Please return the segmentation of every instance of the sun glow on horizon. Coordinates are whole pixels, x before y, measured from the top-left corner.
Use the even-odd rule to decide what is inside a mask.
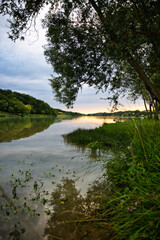
[[[110,113],[112,108],[111,107],[109,108],[98,108],[98,107],[94,109],[92,107],[92,109],[86,106],[85,108],[80,108],[80,107],[76,109],[76,107],[74,110],[74,108],[70,111],[79,112],[83,114],[91,114],[103,112]],[[142,105],[138,104],[137,105],[135,104],[133,105],[131,105],[127,107],[126,105],[126,107],[122,106],[123,107],[118,107],[118,110],[117,110],[113,112],[124,111],[137,111],[135,110],[144,111],[145,109],[146,108]]]

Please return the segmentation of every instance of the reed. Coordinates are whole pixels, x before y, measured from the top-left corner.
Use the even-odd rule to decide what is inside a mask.
[[[99,214],[99,218],[106,219],[106,224],[112,225],[115,233],[114,239],[159,239],[160,233],[160,220],[159,216],[160,210],[160,125],[159,121],[149,120],[143,120],[139,121],[134,121],[112,124],[105,124],[101,127],[94,130],[78,130],[66,137],[67,140],[78,145],[87,146],[96,141],[102,149],[111,146],[116,152],[115,157],[105,163],[105,183],[106,187],[101,195],[102,200],[101,210]]]

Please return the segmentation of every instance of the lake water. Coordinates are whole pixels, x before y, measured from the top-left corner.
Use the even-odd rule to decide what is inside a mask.
[[[68,145],[64,142],[63,135],[79,128],[87,129],[101,126],[105,122],[110,123],[114,122],[114,119],[97,117],[81,117],[77,118],[61,120],[57,119],[0,119],[0,184],[1,204],[0,239],[8,239],[9,233],[12,239],[49,239],[43,235],[46,222],[51,217],[46,214],[53,210],[53,206],[48,205],[47,201],[56,189],[60,189],[64,191],[71,191],[76,194],[80,189],[82,197],[85,194],[90,184],[101,177],[103,172],[102,168],[104,155],[93,156],[88,148],[83,151],[73,146]],[[65,201],[62,197],[62,192],[58,200],[61,205],[64,205]],[[24,236],[21,238],[14,238],[14,236]],[[27,216],[32,214],[32,220]],[[105,158],[110,157],[108,152]],[[33,216],[37,214],[41,216]]]

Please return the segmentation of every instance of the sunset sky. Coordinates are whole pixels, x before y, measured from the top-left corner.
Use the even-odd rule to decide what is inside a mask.
[[[28,35],[25,41],[20,41],[12,42],[8,37],[7,33],[9,30],[8,25],[6,18],[1,16],[0,19],[0,82],[0,88],[5,89],[10,89],[22,93],[28,94],[44,101],[54,108],[59,108],[64,110],[68,110],[64,105],[59,103],[55,101],[53,93],[48,80],[53,72],[51,66],[46,63],[45,58],[43,54],[43,48],[42,46],[46,44],[45,35],[45,30],[41,28],[40,20],[38,20],[36,27],[38,31],[38,35],[33,31],[28,32]],[[107,112],[112,108],[109,106],[109,102],[100,98],[105,98],[109,95],[106,93],[101,93],[95,94],[96,90],[85,85],[81,91],[80,91],[77,99],[74,105],[73,109],[68,109],[70,110],[79,112],[84,113]],[[144,108],[143,104],[141,100],[138,100],[135,105],[127,99],[123,99],[119,101],[125,106],[120,107],[119,110],[127,110],[131,109],[134,110],[138,109],[143,110]]]

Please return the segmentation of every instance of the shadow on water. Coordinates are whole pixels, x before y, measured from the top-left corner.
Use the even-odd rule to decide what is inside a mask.
[[[103,220],[96,218],[100,209],[102,199],[100,195],[103,186],[102,182],[94,182],[87,192],[86,197],[82,196],[79,190],[76,189],[74,180],[67,178],[63,179],[61,185],[60,183],[52,194],[51,200],[51,204],[53,207],[53,211],[45,227],[44,234],[47,238],[47,240],[67,240],[65,239],[72,240],[95,240],[99,239],[100,240],[104,240],[111,239],[111,236],[113,236],[113,232],[111,228],[103,225]]]
[[[52,186],[52,180],[48,180],[51,184],[49,191],[49,195],[43,191],[41,180],[44,181],[44,188],[46,188],[44,177],[40,177],[39,173],[30,176],[27,170],[23,170],[25,177],[20,172],[12,176],[12,182],[7,179],[7,184],[2,182],[2,188],[0,188],[0,239],[9,240],[37,240],[39,239],[48,240],[104,240],[111,239],[113,235],[112,230],[103,220],[99,218],[100,207],[103,200],[100,196],[101,189],[104,189],[102,182],[98,183],[92,185],[85,196],[78,190],[82,184],[85,191],[90,182],[95,180],[97,176],[94,171],[89,178],[90,170],[86,164],[87,169],[84,168],[86,162],[82,159],[86,159],[88,164],[88,152],[87,157],[76,151],[72,148],[68,150],[61,143],[62,139],[57,137],[61,134],[62,126],[53,125],[53,129],[47,144],[48,148],[45,148],[45,155],[47,155],[47,150],[50,151],[48,143],[54,140],[55,142],[51,144],[51,153],[60,149],[60,154],[51,155],[51,161],[52,165],[46,160],[43,165],[37,161],[35,167],[41,169],[49,174],[51,173],[54,159],[58,170],[53,169],[53,174],[57,175],[53,179],[53,184],[60,183]],[[0,142],[8,142],[30,136],[46,129],[52,124],[62,120],[54,119],[10,119],[4,120],[0,119]],[[69,171],[68,167],[70,163],[73,165],[73,173],[71,178],[75,178],[76,180],[65,178],[60,182],[61,176],[68,176],[69,173],[63,174],[63,167]],[[100,166],[97,160],[93,161],[93,170]],[[99,152],[92,151],[90,154],[94,156],[98,154],[99,158]],[[76,128],[78,120],[70,123]],[[81,183],[87,175],[87,183]],[[13,145],[14,149],[20,144],[6,144]],[[66,126],[69,122],[64,122],[64,131]],[[60,162],[61,158],[64,162],[61,167]],[[49,167],[49,172],[45,169],[47,164]],[[67,162],[68,156],[71,157],[71,161]],[[10,167],[9,163],[6,168],[7,172]],[[35,183],[36,180],[39,184],[39,189]],[[78,168],[78,175],[74,170]],[[73,128],[69,127],[66,132]],[[18,164],[16,168],[21,168]],[[0,171],[4,171],[2,166]],[[55,131],[57,135],[55,139]],[[42,138],[46,141],[47,138]],[[4,144],[1,144],[3,149]]]
[[[103,240],[112,239],[114,233],[112,227],[108,225],[106,226],[104,219],[100,218],[101,206],[103,205],[104,199],[103,197],[107,188],[106,184],[102,181],[96,181],[91,185],[86,194],[82,196],[80,192],[76,187],[74,179],[63,178],[60,184],[59,183],[51,194],[51,197],[48,206],[50,209],[50,215],[46,218],[43,212],[38,218],[37,216],[30,218],[23,214],[17,213],[17,216],[13,218],[10,222],[2,223],[2,217],[0,221],[1,223],[1,234],[0,239],[4,239],[21,240],[30,240],[32,239],[43,240],[98,240],[96,239]],[[37,229],[37,222],[44,221],[46,221],[43,233],[40,225]],[[8,203],[13,203],[7,196],[3,196]],[[3,211],[3,216],[8,213],[9,211],[5,208]],[[44,212],[44,209],[41,200],[39,203]]]
[[[13,119],[1,119],[0,122],[0,142],[10,142],[13,140],[17,140],[23,138],[29,137],[35,134],[43,131],[49,127],[49,126],[58,121],[57,119],[49,118],[26,118],[18,119],[20,118],[15,119],[11,118]]]

